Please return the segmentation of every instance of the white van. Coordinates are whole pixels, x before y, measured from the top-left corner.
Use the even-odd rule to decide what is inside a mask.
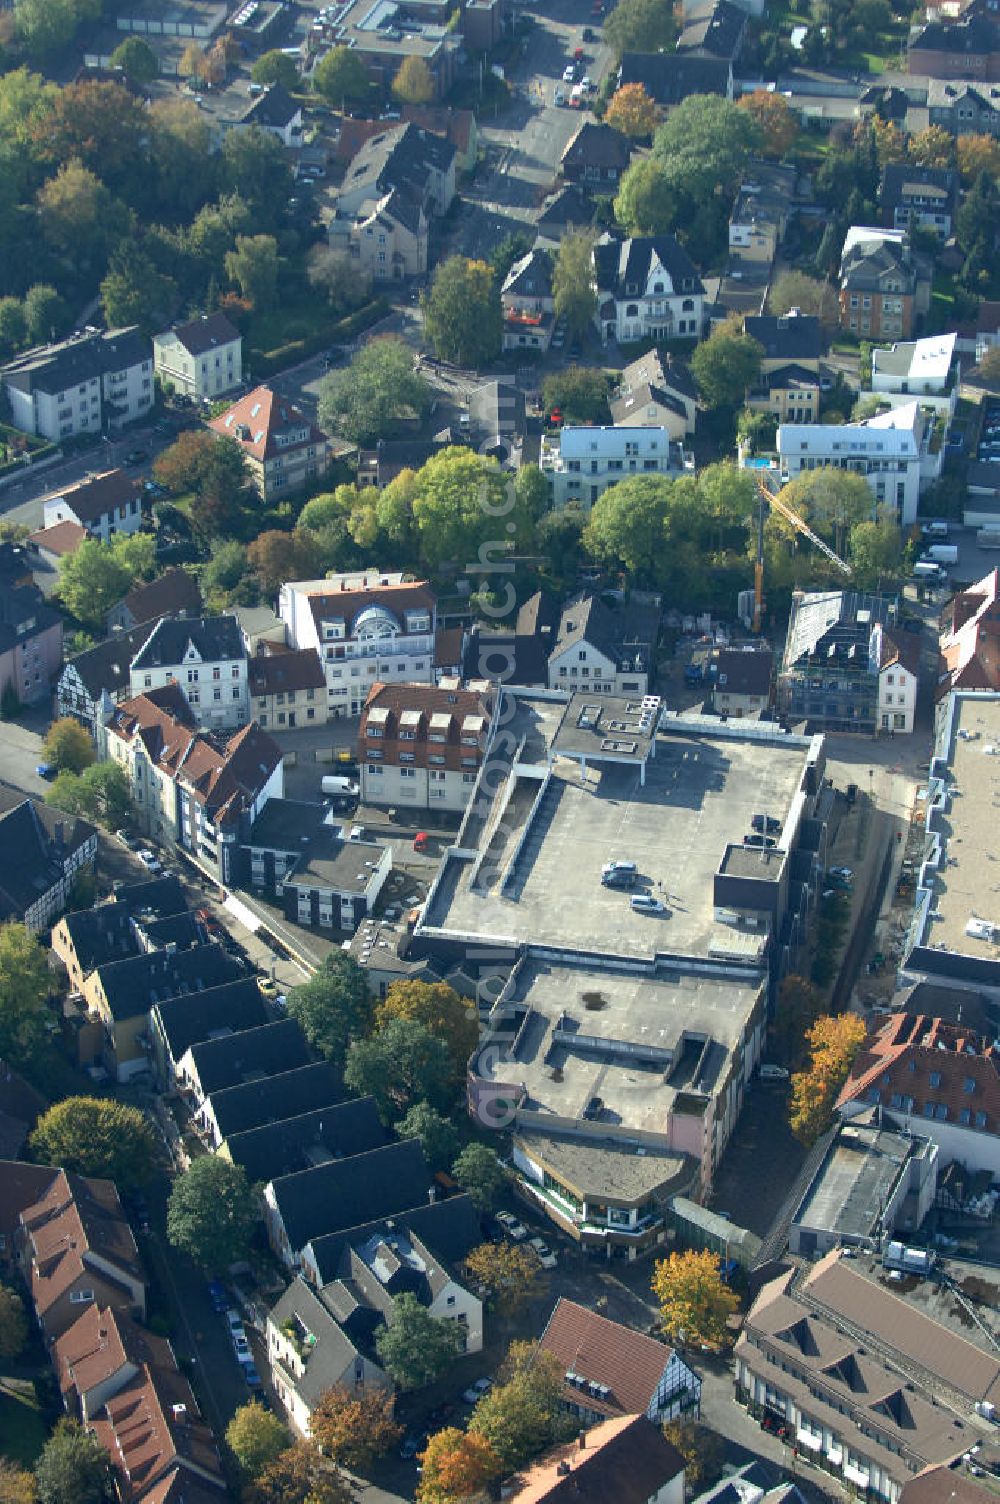
[[[350,797],[356,797],[359,793],[359,784],[346,777],[338,775],[323,775],[321,782],[321,790],[324,795],[341,798]]]
[[[913,567],[913,576],[915,579],[938,583],[944,578],[945,572],[941,565],[932,561],[922,561],[917,562]]]

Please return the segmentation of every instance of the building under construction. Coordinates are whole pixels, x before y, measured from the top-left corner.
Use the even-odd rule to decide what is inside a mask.
[[[781,718],[795,723],[805,721],[810,730],[874,732],[878,724],[879,680],[883,631],[895,627],[898,614],[898,598],[850,591],[798,592],[794,593],[784,654],[778,678],[777,701]]]

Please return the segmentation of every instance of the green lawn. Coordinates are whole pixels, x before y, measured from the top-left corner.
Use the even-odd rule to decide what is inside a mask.
[[[39,1410],[32,1385],[24,1381],[0,1379],[0,1455],[24,1466],[32,1466],[39,1455],[47,1439],[47,1428]]]

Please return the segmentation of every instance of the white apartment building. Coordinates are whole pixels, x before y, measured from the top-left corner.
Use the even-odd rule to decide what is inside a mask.
[[[370,803],[462,811],[468,802],[481,765],[487,755],[495,724],[495,704],[491,697],[491,686],[484,682],[461,689],[458,680],[445,679],[435,686],[419,684],[396,685],[376,684],[368,696],[359,731],[358,754],[362,801]]]
[[[3,367],[0,379],[9,401],[12,423],[21,430],[55,442],[81,433],[98,434],[118,429],[148,413],[154,404],[152,343],[134,326],[105,332],[90,330],[61,342],[27,351]]]
[[[940,471],[944,446],[933,456],[928,445],[935,424],[928,421],[916,400],[901,407],[859,422],[837,425],[809,424],[780,424],[776,435],[782,480],[793,479],[804,471],[828,467],[850,470],[865,477],[875,501],[890,507],[903,527],[911,525],[917,518],[918,498],[924,483]]]
[[[242,384],[242,336],[224,314],[216,312],[175,327],[153,336],[154,368],[163,383],[171,383],[177,392],[198,399],[214,399],[227,393]]]
[[[132,697],[175,683],[186,700],[195,723],[208,730],[240,727],[249,721],[248,656],[236,616],[224,615],[212,617],[178,618],[164,617],[151,627],[150,634],[133,659],[130,668],[130,693]]]
[[[572,500],[588,511],[606,489],[628,476],[643,474],[680,474],[694,466],[663,426],[613,426],[607,427],[570,426],[562,428],[555,439],[543,439],[539,468],[551,479],[553,505],[560,508]]]
[[[910,734],[914,731],[920,668],[920,636],[900,630],[887,631],[881,624],[876,624],[873,630],[872,650],[878,661],[877,726],[881,732]]]
[[[143,521],[141,485],[119,468],[87,477],[43,499],[44,528],[49,529],[66,522],[75,523],[92,537],[108,544],[115,535],[129,535],[139,530]]]
[[[360,715],[374,683],[433,684],[436,623],[436,599],[427,582],[407,580],[403,574],[368,570],[356,573],[336,575],[320,580],[289,582],[281,587],[278,613],[288,629],[289,644],[298,649],[315,647],[324,666],[329,710],[332,715]]]

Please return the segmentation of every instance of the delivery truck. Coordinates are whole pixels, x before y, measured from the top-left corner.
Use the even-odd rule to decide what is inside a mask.
[[[992,528],[988,527],[977,530],[976,540],[979,547],[987,549],[991,549],[1000,548],[1000,528]]]
[[[348,798],[357,797],[359,793],[359,785],[347,777],[340,775],[323,775],[321,782],[321,790],[324,795],[337,798]]]
[[[931,561],[946,565],[952,565],[958,563],[958,546],[953,544],[935,543],[926,548],[922,557],[922,561]]]

